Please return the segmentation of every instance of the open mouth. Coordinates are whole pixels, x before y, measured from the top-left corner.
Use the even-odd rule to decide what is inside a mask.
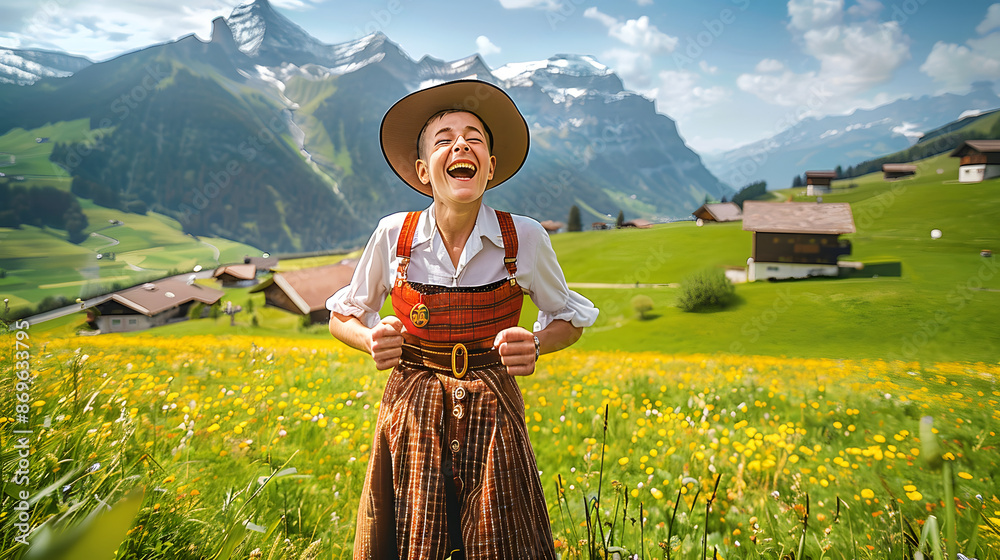
[[[470,179],[475,176],[477,169],[475,165],[469,162],[460,161],[454,163],[448,167],[447,172],[451,177],[462,179]]]

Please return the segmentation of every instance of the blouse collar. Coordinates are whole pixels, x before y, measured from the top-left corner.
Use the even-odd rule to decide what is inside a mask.
[[[501,249],[504,247],[502,232],[494,209],[481,202],[475,225],[467,242],[470,254],[475,254],[482,246],[481,238],[485,238]],[[421,214],[415,234],[414,244],[419,244],[431,240],[437,233],[434,205],[433,203]]]

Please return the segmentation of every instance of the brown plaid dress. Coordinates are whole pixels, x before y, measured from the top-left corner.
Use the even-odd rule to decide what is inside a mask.
[[[504,240],[509,279],[476,288],[452,288],[407,282],[406,268],[419,213],[413,211],[405,220],[397,247],[402,260],[391,296],[397,314],[414,338],[407,339],[400,365],[392,371],[383,395],[358,514],[354,559],[443,559],[460,549],[468,559],[555,559],[550,524],[536,463],[524,421],[524,405],[520,390],[491,346],[498,331],[517,325],[523,294],[514,277],[516,270],[517,240],[510,214],[497,212]]]

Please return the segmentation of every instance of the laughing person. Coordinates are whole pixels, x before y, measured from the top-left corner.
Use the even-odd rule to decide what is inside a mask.
[[[462,80],[427,88],[403,98],[389,109],[382,121],[380,137],[384,156],[397,175],[411,187],[434,200],[423,212],[396,213],[381,220],[365,249],[351,283],[329,299],[330,331],[336,338],[371,355],[378,370],[392,368],[382,398],[358,513],[354,559],[554,559],[553,539],[537,466],[524,420],[524,403],[515,377],[533,374],[538,356],[572,345],[599,314],[591,302],[569,289],[545,231],[535,220],[491,209],[481,201],[485,192],[512,177],[526,160],[529,141],[527,123],[505,92],[483,81]],[[535,333],[517,326],[525,292],[540,310]],[[395,315],[380,318],[379,311],[390,294]]]

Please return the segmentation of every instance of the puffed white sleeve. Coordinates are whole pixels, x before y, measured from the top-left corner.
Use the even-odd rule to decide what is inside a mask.
[[[326,308],[332,312],[347,316],[355,316],[369,328],[375,327],[381,319],[379,313],[388,295],[392,282],[390,264],[390,238],[387,220],[383,219],[369,240],[356,266],[351,282],[339,290],[326,301]]]
[[[539,310],[538,322],[542,330],[555,320],[564,320],[579,328],[593,326],[600,312],[590,300],[568,288],[564,275],[551,244],[548,233],[536,222],[531,229],[532,246],[535,248],[528,293]]]

